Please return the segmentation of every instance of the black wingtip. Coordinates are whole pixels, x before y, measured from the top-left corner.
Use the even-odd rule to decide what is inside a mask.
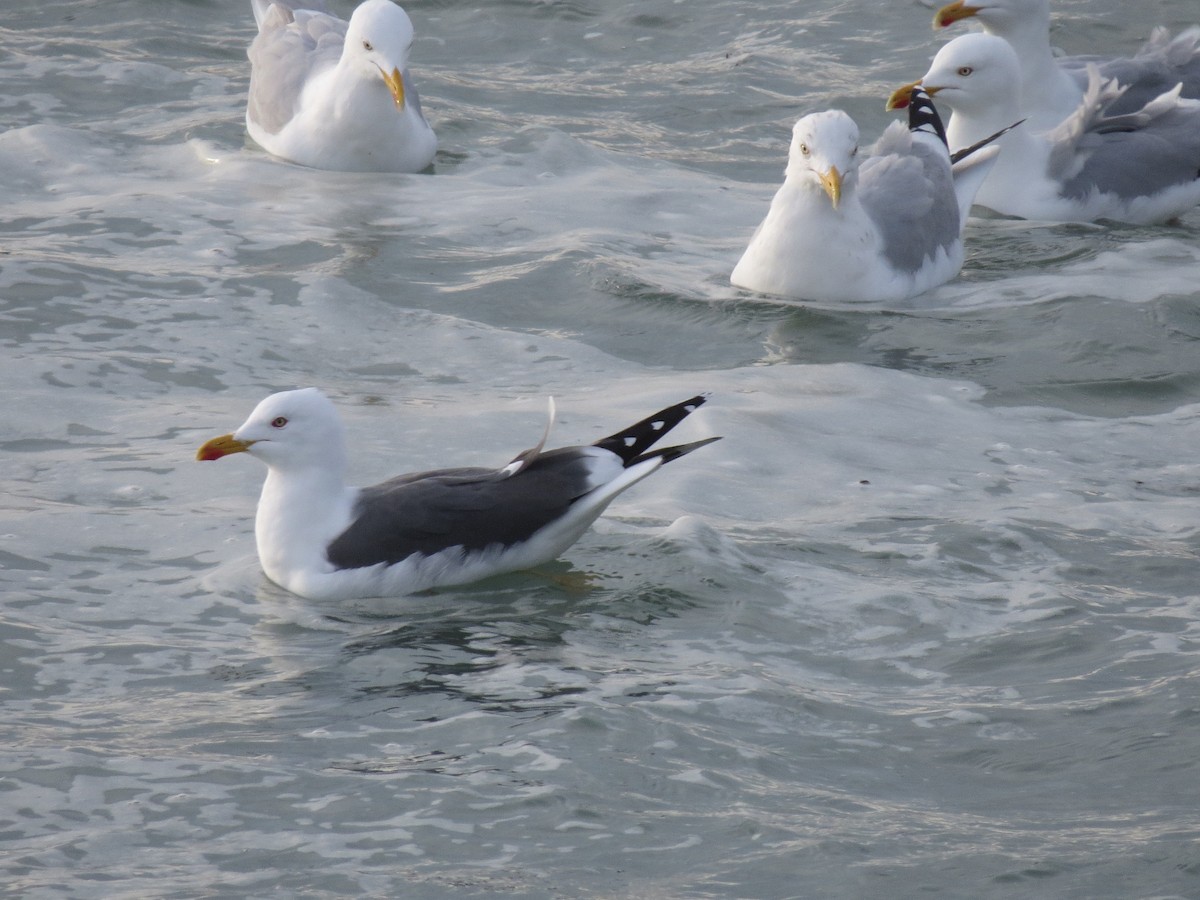
[[[595,442],[594,446],[613,452],[628,466],[641,459],[644,452],[689,415],[706,402],[710,395],[702,393],[666,408],[614,434]],[[668,448],[655,455],[664,454],[677,448]]]
[[[944,145],[948,146],[947,139],[943,123],[940,116],[929,95],[919,86],[913,86],[910,92],[910,101],[908,105],[908,123],[910,132],[922,132],[936,135]]]
[[[955,164],[991,143],[1023,123],[1026,119],[1022,119],[1003,129],[967,147],[953,152],[950,157],[952,165]]]
[[[633,461],[639,462],[645,459],[656,457],[661,457],[664,464],[672,461],[706,445],[722,439],[722,436],[713,436],[686,444],[669,447],[646,454]]]

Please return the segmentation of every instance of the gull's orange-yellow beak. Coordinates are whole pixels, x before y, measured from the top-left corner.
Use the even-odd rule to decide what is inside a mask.
[[[842,176],[835,165],[827,173],[818,173],[821,184],[831,201],[833,208],[837,208],[840,201],[842,189]]]
[[[398,109],[403,110],[406,104],[405,93],[402,74],[399,70],[394,68],[390,73],[381,71],[382,76],[392,95],[395,103]]]
[[[241,441],[234,438],[233,434],[226,434],[209,440],[198,449],[196,456],[197,461],[209,461],[218,459],[231,454],[244,452],[251,447],[254,441]]]
[[[941,88],[924,86],[921,80],[905,84],[894,90],[889,96],[885,106],[888,111],[907,108],[911,100],[911,93],[915,88],[921,87],[929,97],[935,96]]]
[[[957,21],[975,16],[980,12],[980,8],[969,4],[961,0],[955,2],[942,7],[936,12],[933,23],[935,29],[948,27]]]

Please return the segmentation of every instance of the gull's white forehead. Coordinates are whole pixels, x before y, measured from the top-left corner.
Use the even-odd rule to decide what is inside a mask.
[[[1002,63],[1010,59],[1015,68],[1017,64],[1015,54],[1004,39],[984,33],[972,33],[956,38],[942,47],[933,60],[933,67],[959,68],[965,66],[977,67],[984,63]]]
[[[859,133],[857,125],[847,114],[839,110],[830,110],[805,116],[796,123],[793,132],[795,138],[809,143],[814,152],[821,150],[834,151],[851,149],[858,143]]]
[[[269,396],[261,401],[252,413],[251,418],[273,418],[280,415],[293,416],[303,412],[324,410],[333,408],[331,403],[317,388],[307,388],[298,390],[281,392]]]
[[[414,34],[413,26],[406,12],[390,0],[369,0],[357,9],[351,20],[352,27],[358,32],[371,37],[375,41],[387,41],[406,46],[412,41]]]

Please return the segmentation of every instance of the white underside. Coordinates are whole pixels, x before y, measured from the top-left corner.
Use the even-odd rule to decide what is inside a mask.
[[[848,302],[894,301],[914,296],[943,283],[957,275],[963,263],[963,247],[960,239],[948,251],[940,246],[915,273],[896,270],[883,257],[879,235],[856,198],[847,198],[836,211],[824,194],[786,183],[776,193],[767,215],[731,274],[731,282],[739,287],[770,294],[808,300]]]
[[[1060,196],[1061,185],[1043,176],[1035,177],[1030,174],[1031,167],[1012,166],[1002,170],[998,164],[997,170],[981,188],[976,198],[977,203],[1002,214],[1033,220],[1059,222],[1088,222],[1105,219],[1143,225],[1163,223],[1182,215],[1200,203],[1200,180],[1177,185],[1155,194],[1127,199],[1094,190],[1085,198],[1075,199]]]
[[[402,110],[397,107],[381,78],[373,74],[337,87],[331,71],[315,78],[306,87],[294,116],[276,133],[265,131],[247,112],[246,127],[252,139],[271,154],[309,167],[342,171],[418,172],[431,165],[437,149],[437,139],[427,122],[411,105]]]
[[[990,174],[977,193],[975,203],[1003,214],[1038,221],[1083,222],[1108,219],[1136,224],[1156,224],[1178,217],[1200,203],[1200,180],[1177,185],[1154,194],[1125,199],[1111,193],[1095,191],[1083,198],[1073,199],[1061,195],[1062,183],[1047,177],[1049,150],[1045,140],[1039,136],[1014,134],[1001,139],[1002,149]],[[991,123],[976,125],[960,130],[953,128],[960,123],[952,120],[953,145],[970,142],[987,129]]]

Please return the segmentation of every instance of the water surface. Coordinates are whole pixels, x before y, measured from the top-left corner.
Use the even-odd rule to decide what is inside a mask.
[[[963,276],[902,308],[777,303],[730,287],[727,276],[781,178],[791,123],[806,111],[840,105],[869,137],[885,128],[887,91],[921,74],[938,45],[927,8],[912,3],[414,2],[414,75],[442,147],[431,176],[355,175],[309,171],[270,159],[243,136],[251,10],[240,2],[51,2],[6,11],[2,28],[0,316],[6,428],[0,431],[3,739],[0,869],[13,896],[794,897],[1190,897],[1200,892],[1197,518],[1200,430],[1200,212],[1166,228],[972,220]],[[263,470],[247,457],[198,466],[194,448],[237,425],[267,392],[320,385],[344,410],[359,482],[441,464],[499,464],[538,439],[548,394],[559,404],[558,441],[589,441],[701,389],[714,395],[679,434],[726,438],[638,485],[553,567],[402,600],[320,605],[290,596],[264,580],[253,552],[252,513]],[[1190,3],[1056,2],[1054,39],[1070,52],[1136,50],[1151,24],[1192,25]]]

